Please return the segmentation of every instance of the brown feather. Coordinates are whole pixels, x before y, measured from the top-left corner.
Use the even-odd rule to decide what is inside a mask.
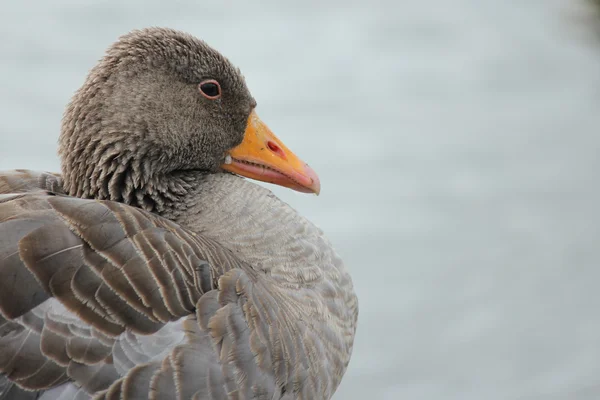
[[[62,175],[19,170],[0,174],[0,391],[29,398],[21,388],[76,399],[240,399],[329,399],[336,390],[351,358],[358,308],[349,273],[321,231],[267,190],[235,176],[218,171],[226,152],[241,142],[246,121],[256,104],[239,72],[227,59],[198,39],[173,30],[154,28],[130,33],[112,45],[65,110],[60,140]],[[200,96],[196,85],[208,76],[219,81],[224,93],[217,103]]]

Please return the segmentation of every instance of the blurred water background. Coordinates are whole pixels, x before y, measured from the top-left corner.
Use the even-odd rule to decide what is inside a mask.
[[[0,11],[0,169],[25,168],[58,171],[56,144],[63,107],[107,46],[130,29],[154,25],[174,27],[203,38],[240,66],[259,104],[258,113],[280,137],[319,173],[324,187],[320,197],[301,195],[276,188],[272,189],[326,231],[351,270],[360,300],[360,319],[353,360],[334,399],[600,399],[600,187],[600,44],[588,25],[588,6],[575,0],[336,1],[264,2],[118,1],[2,1]]]

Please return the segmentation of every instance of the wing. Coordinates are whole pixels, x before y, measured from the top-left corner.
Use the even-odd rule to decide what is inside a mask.
[[[282,294],[268,287],[264,280],[218,243],[157,216],[120,203],[72,198],[61,194],[60,177],[51,174],[19,171],[0,174],[0,345],[0,398],[20,398],[27,391],[46,391],[45,398],[89,398],[91,393],[102,399],[227,399],[287,399],[302,395],[301,382],[323,371],[309,371],[310,357],[319,357],[316,344],[311,355],[306,348],[313,341],[301,324],[285,320]]]

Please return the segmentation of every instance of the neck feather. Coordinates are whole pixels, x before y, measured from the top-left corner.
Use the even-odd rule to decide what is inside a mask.
[[[346,276],[343,264],[324,235],[322,231],[265,188],[249,181],[230,174],[218,173],[205,176],[194,200],[185,202],[191,207],[176,220],[180,224],[214,239],[237,254],[256,270],[269,274],[279,281],[293,285],[312,285],[323,280],[330,270]]]
[[[169,171],[174,167],[164,162],[165,156],[158,153],[152,144],[129,143],[127,133],[119,134],[113,132],[109,135],[98,135],[102,140],[91,140],[89,135],[80,137],[76,143],[67,143],[69,149],[62,152],[62,174],[65,192],[75,197],[117,201],[160,214],[172,219],[176,212],[184,210],[186,206],[183,201],[196,186],[200,174],[196,171]]]

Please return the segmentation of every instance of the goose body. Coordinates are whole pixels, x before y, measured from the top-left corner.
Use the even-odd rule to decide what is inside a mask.
[[[263,125],[254,112],[256,104],[237,69],[216,51],[189,35],[166,29],[153,28],[130,33],[111,46],[67,108],[60,137],[61,174],[19,170],[0,173],[0,399],[330,399],[339,384],[351,357],[358,307],[350,277],[323,232],[266,189],[237,175],[268,181],[302,191],[319,192],[318,177]]]

